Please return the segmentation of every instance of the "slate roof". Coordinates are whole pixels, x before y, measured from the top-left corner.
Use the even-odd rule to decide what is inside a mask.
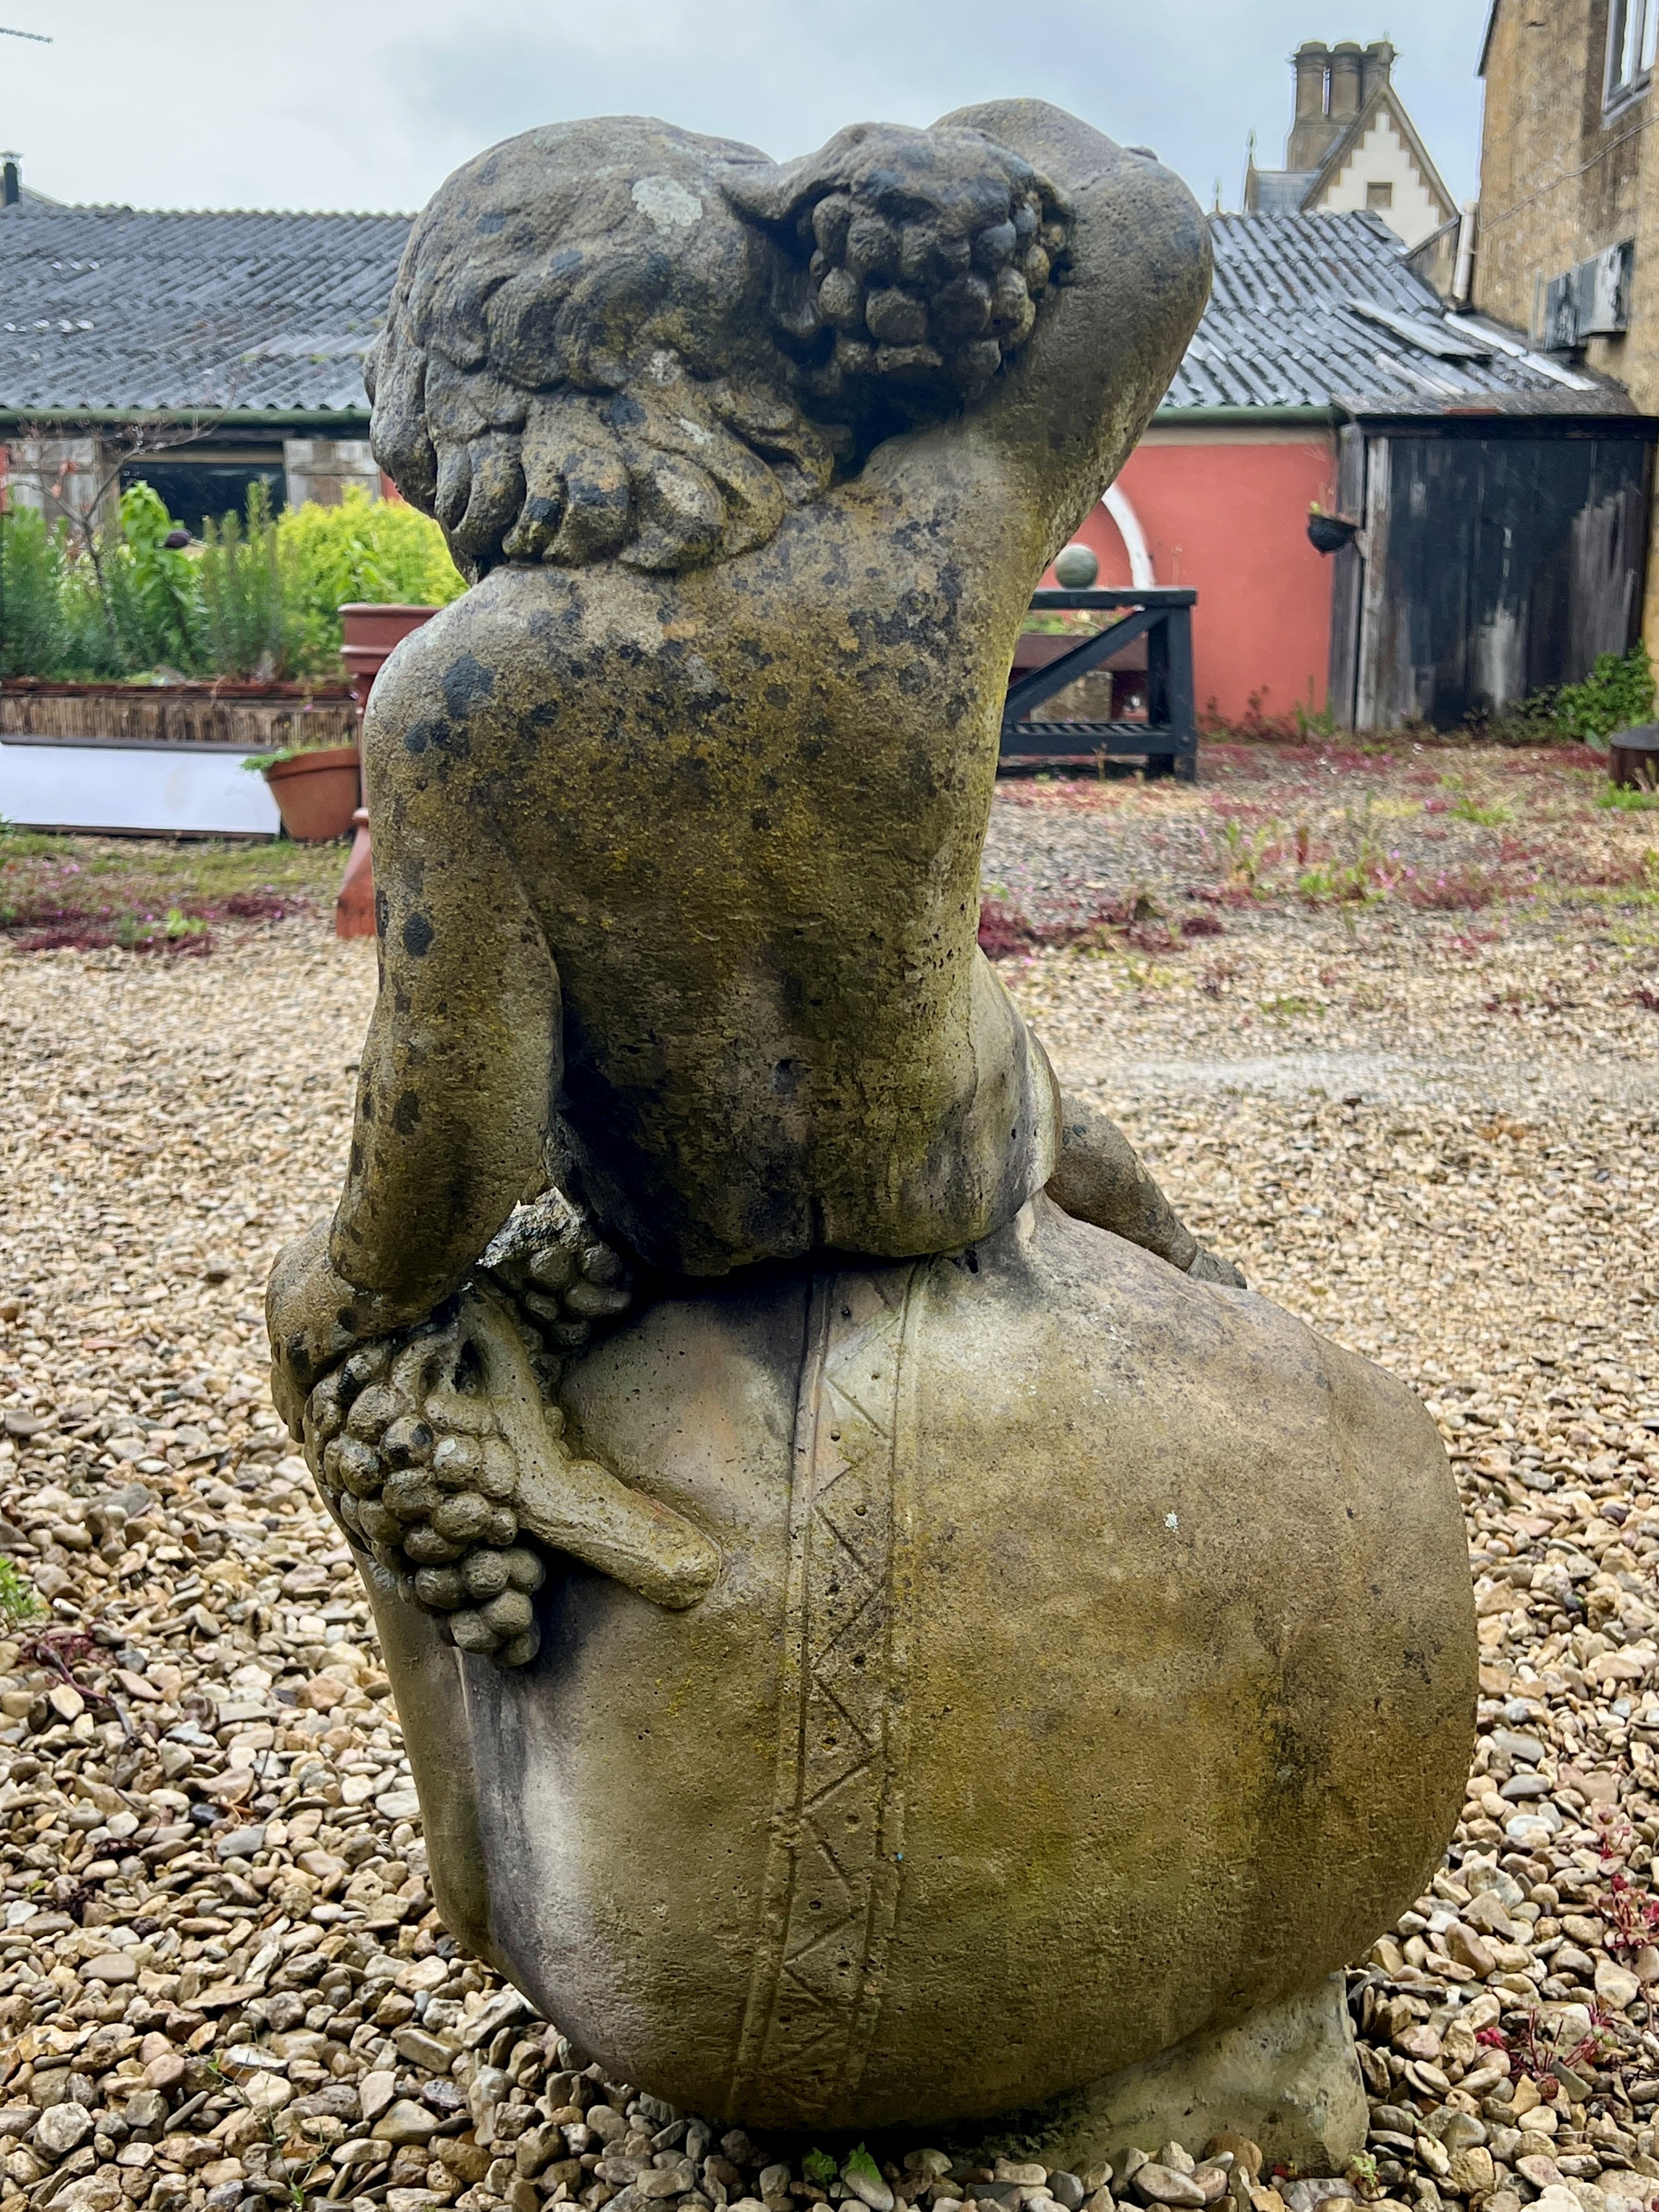
[[[1318,170],[1294,171],[1254,170],[1253,179],[1257,204],[1255,211],[1273,216],[1300,212],[1309,191],[1322,173]]]
[[[154,410],[367,413],[362,357],[383,316],[411,219],[399,215],[168,212],[56,205],[27,198],[0,211],[0,410],[14,413]]]
[[[1633,414],[1636,410],[1621,386],[1591,372],[1571,369],[1530,349],[1524,336],[1481,317],[1447,315],[1435,291],[1413,270],[1398,236],[1372,212],[1212,216],[1216,281],[1206,314],[1160,411],[1165,417],[1194,408],[1340,407],[1355,414],[1438,414],[1478,406],[1510,413]]]
[[[383,315],[410,222],[402,215],[155,212],[61,206],[28,198],[0,212],[0,414],[198,410],[247,415],[367,414],[362,358]],[[1522,337],[1478,319],[1445,318],[1435,292],[1412,271],[1397,236],[1374,214],[1214,216],[1216,280],[1212,301],[1161,411],[1216,406],[1265,408],[1341,405],[1354,412],[1437,412],[1476,402],[1516,412],[1633,413],[1621,386],[1529,352]],[[1359,313],[1353,302],[1367,303],[1389,320]]]

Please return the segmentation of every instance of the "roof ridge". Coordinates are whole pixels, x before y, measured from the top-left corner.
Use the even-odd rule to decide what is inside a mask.
[[[152,220],[256,217],[266,221],[304,221],[401,222],[412,225],[416,215],[402,210],[278,209],[245,207],[226,208],[148,208],[125,203],[63,203],[26,193],[24,201],[15,204],[42,216],[103,215],[142,216]]]

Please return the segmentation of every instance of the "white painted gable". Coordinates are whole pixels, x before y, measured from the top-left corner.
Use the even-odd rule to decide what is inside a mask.
[[[1329,212],[1364,210],[1375,204],[1367,188],[1374,183],[1391,186],[1391,204],[1375,207],[1375,212],[1412,248],[1448,222],[1454,210],[1443,204],[1437,192],[1426,183],[1384,96],[1363,135],[1310,204]]]

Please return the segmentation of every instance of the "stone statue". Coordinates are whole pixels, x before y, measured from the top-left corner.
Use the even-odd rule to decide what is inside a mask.
[[[533,131],[459,171],[416,222],[370,370],[376,453],[408,497],[437,515],[474,588],[400,647],[378,682],[364,732],[381,963],[345,1186],[334,1219],[282,1256],[269,1295],[276,1389],[369,1583],[406,1727],[445,1915],[578,2040],[664,2097],[756,2125],[1002,2125],[1025,2141],[1103,2152],[1136,2068],[1276,2020],[1280,2045],[1340,2046],[1321,1981],[1391,1921],[1427,1877],[1461,1805],[1473,1693],[1473,1611],[1458,1505],[1433,1425],[1404,1391],[1262,1303],[1193,1238],[1110,1122],[1060,1093],[1045,1054],[975,946],[979,871],[1008,665],[1033,583],[1118,468],[1168,383],[1206,295],[1206,228],[1177,179],[1051,107],[1013,100],[957,112],[927,131],[860,125],[797,163],[633,118]],[[1325,2133],[1364,2124],[1352,2058],[1338,2056]]]

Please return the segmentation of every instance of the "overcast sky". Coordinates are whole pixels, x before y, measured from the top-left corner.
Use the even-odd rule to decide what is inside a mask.
[[[779,158],[811,149],[843,124],[868,118],[921,124],[969,100],[1028,93],[1061,103],[1123,142],[1151,144],[1209,203],[1218,179],[1225,207],[1237,206],[1248,131],[1255,130],[1263,165],[1280,164],[1291,102],[1290,52],[1304,38],[1392,38],[1401,52],[1396,82],[1455,198],[1474,190],[1480,109],[1475,66],[1486,0],[1397,0],[1328,7],[1320,0],[0,0],[0,22],[54,37],[51,46],[0,38],[0,143],[22,153],[26,183],[57,199],[159,207],[417,209],[451,168],[482,147],[535,123],[604,112],[647,113],[760,145]]]

